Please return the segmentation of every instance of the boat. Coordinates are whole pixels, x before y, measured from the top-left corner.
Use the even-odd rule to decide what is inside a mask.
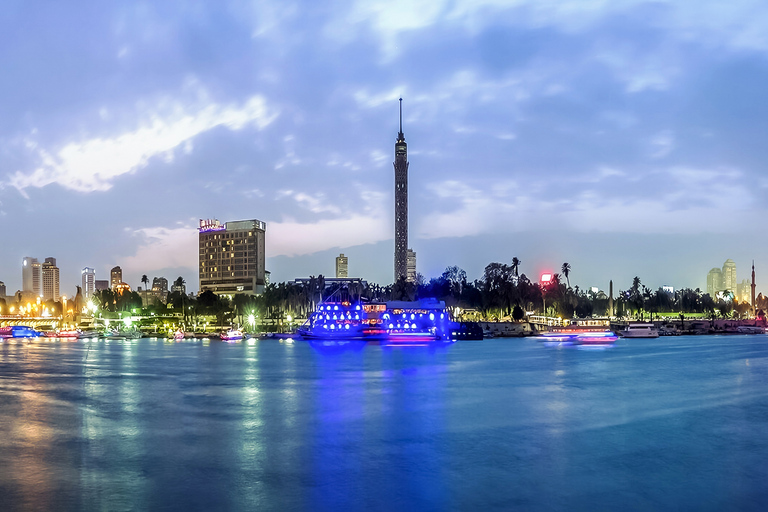
[[[320,339],[381,341],[388,345],[409,344],[421,344],[437,342],[453,342],[452,333],[458,330],[458,324],[451,320],[444,303],[435,299],[423,299],[416,301],[354,302],[336,299],[332,297],[319,305],[317,309],[297,331],[302,338],[310,340]]]
[[[230,329],[222,334],[221,332],[220,339],[223,341],[235,341],[243,339],[243,332],[238,329]]]
[[[764,327],[758,326],[753,326],[741,325],[737,327],[737,332],[740,334],[765,334],[766,332]]]
[[[621,336],[625,338],[659,338],[659,330],[651,323],[646,323],[634,322],[629,324],[625,330],[620,331]]]
[[[28,326],[14,325],[15,326],[0,327],[0,338],[30,338],[39,337],[43,336],[43,333],[32,328]]]
[[[60,329],[56,331],[55,336],[61,338],[75,339],[80,338],[83,332],[78,329]]]
[[[536,338],[546,346],[606,346],[613,345],[618,338],[614,332],[606,328],[587,326],[573,324],[568,326],[554,328],[550,331],[541,334]]]

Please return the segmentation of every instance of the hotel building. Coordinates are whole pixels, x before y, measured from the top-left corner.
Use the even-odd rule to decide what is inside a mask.
[[[81,287],[82,293],[84,298],[87,299],[91,298],[96,290],[95,285],[95,269],[88,267],[84,267],[81,272]]]
[[[42,265],[42,285],[43,291],[42,295],[44,300],[52,300],[57,301],[60,297],[60,278],[59,269],[56,264],[56,258],[50,257],[45,259]]]
[[[24,257],[22,264],[22,291],[26,293],[31,293],[35,296],[38,297],[42,296],[42,266],[36,258]]]
[[[209,290],[215,293],[232,295],[240,293],[251,294],[262,294],[265,284],[265,239],[266,223],[255,219],[220,223],[217,219],[200,220],[199,231],[199,292]]]

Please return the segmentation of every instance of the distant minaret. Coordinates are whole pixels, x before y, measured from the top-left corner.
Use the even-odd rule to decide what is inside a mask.
[[[609,285],[609,317],[613,317],[614,315],[613,294],[613,285],[612,280],[610,280]]]
[[[755,272],[754,261],[753,259],[752,267],[752,271],[751,278],[752,276],[751,291],[751,304],[753,311],[755,311],[756,303],[756,293]]]
[[[395,146],[395,159],[394,163],[395,175],[395,240],[394,271],[395,283],[402,277],[407,278],[408,223],[408,171],[407,148],[402,127],[402,98],[400,98],[400,129]]]

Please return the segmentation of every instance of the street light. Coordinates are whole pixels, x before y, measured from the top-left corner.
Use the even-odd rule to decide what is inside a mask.
[[[541,273],[540,283],[545,286],[550,284],[552,280],[552,273]],[[544,290],[542,290],[542,294],[544,314],[545,320],[546,322],[546,300]]]

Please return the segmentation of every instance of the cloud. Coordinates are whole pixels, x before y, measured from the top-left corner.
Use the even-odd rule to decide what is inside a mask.
[[[533,178],[526,182],[502,181],[487,189],[454,180],[447,180],[430,186],[436,204],[445,201],[454,206],[448,212],[429,211],[417,226],[416,235],[424,239],[524,232],[561,232],[564,228],[573,232],[668,234],[731,233],[750,229],[756,201],[751,191],[743,184],[743,172],[729,168],[706,169],[687,167],[672,167],[638,172],[630,172],[609,168],[602,168],[590,175],[575,177],[570,181],[578,186],[563,182],[559,188]],[[604,180],[609,177],[615,182],[608,186]]]
[[[335,247],[346,247],[382,241],[392,238],[391,230],[388,222],[379,216],[371,216],[356,215],[339,219],[331,219],[310,223],[301,223],[290,220],[279,222],[273,222],[268,225],[266,240],[269,256],[294,256],[313,253]]]
[[[653,137],[650,142],[651,146],[651,150],[650,157],[655,159],[662,158],[666,156],[673,151],[675,144],[675,138],[673,132],[669,130],[664,130]]]
[[[114,180],[120,176],[141,169],[153,156],[162,156],[168,161],[172,161],[174,149],[181,145],[185,153],[192,152],[191,138],[217,127],[225,127],[231,130],[239,130],[249,125],[256,125],[260,130],[272,122],[277,114],[269,111],[262,96],[253,96],[239,105],[224,105],[213,103],[186,108],[175,101],[163,106],[164,111],[171,110],[168,115],[151,114],[151,121],[140,127],[111,138],[97,137],[78,142],[71,142],[54,151],[41,148],[33,141],[29,143],[39,157],[40,165],[32,171],[18,171],[12,174],[4,184],[14,187],[23,193],[29,187],[42,187],[55,183],[65,188],[81,192],[105,191],[111,188]]]
[[[126,229],[127,233],[138,240],[135,255],[119,258],[121,266],[125,272],[142,274],[165,268],[188,268],[196,271],[198,264],[198,234],[194,224],[184,225],[177,227],[162,227],[130,228]]]

